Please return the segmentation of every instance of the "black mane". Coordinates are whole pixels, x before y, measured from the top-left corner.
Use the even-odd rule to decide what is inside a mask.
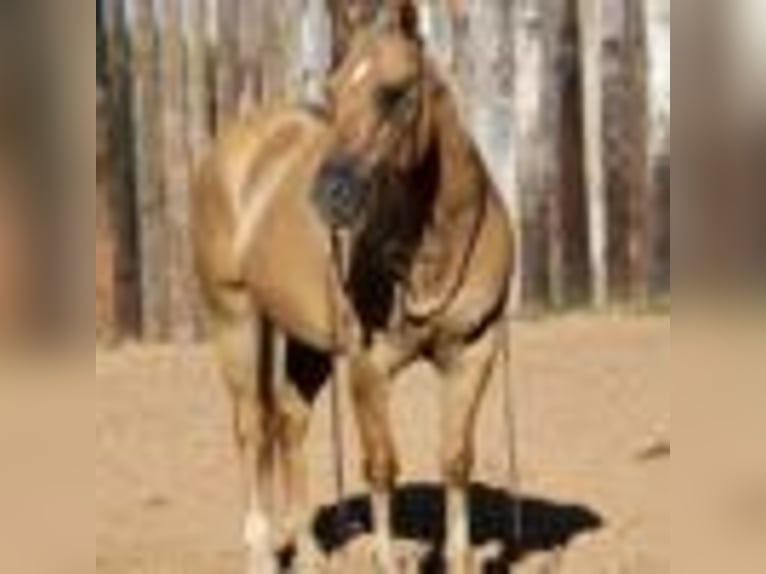
[[[387,326],[394,308],[397,285],[407,277],[425,230],[432,218],[436,193],[439,188],[442,166],[438,146],[434,143],[429,148],[420,164],[407,173],[384,172],[375,177],[371,198],[364,221],[355,235],[348,289],[356,311],[367,331],[372,331]]]

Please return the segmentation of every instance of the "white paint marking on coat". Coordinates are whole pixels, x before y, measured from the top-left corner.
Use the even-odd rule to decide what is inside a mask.
[[[252,508],[245,519],[244,536],[245,541],[250,548],[259,549],[267,545],[270,532],[268,521],[262,513]]]
[[[254,147],[248,150],[247,157],[249,158],[258,157],[274,137],[282,130],[289,126],[291,122],[297,121],[291,117],[286,118],[279,118],[275,121],[269,123],[259,135],[257,142],[255,142]],[[249,167],[250,163],[249,161],[237,168],[235,179],[235,185],[231,186],[234,192],[233,203],[238,213],[241,213],[247,209],[247,205],[243,202],[246,181],[244,181],[249,175]]]
[[[258,176],[253,183],[257,188],[251,192],[251,201],[244,207],[245,213],[240,219],[233,245],[234,260],[237,266],[241,268],[254,232],[262,222],[270,204],[274,194],[280,190],[280,184],[291,171],[297,168],[310,150],[310,146],[313,142],[309,142],[297,147],[277,164]]]
[[[351,84],[356,85],[362,83],[367,77],[370,73],[372,69],[372,62],[367,59],[359,63],[353,71],[351,77]]]

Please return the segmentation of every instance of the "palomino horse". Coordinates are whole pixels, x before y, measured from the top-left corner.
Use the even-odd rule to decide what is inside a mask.
[[[467,494],[473,459],[472,437],[476,414],[502,341],[503,316],[514,259],[512,228],[502,202],[474,145],[461,126],[455,103],[424,52],[412,5],[400,2],[384,10],[381,20],[359,26],[349,40],[347,52],[328,82],[328,106],[320,113],[285,107],[254,112],[223,136],[198,174],[194,195],[194,237],[199,275],[212,323],[212,334],[234,402],[236,436],[242,457],[249,507],[245,531],[253,573],[274,571],[273,546],[296,543],[299,559],[308,555],[311,542],[306,497],[307,468],[301,451],[313,401],[331,371],[333,357],[347,356],[351,394],[363,447],[364,474],[371,487],[374,519],[373,557],[381,572],[394,572],[390,503],[398,468],[388,413],[391,380],[416,360],[429,360],[443,376],[442,469],[448,495],[446,558],[450,572],[467,572],[471,563]],[[341,278],[335,262],[332,237],[315,198],[332,197],[338,189],[362,202],[361,215],[351,224],[350,270]],[[284,523],[280,528],[268,519],[273,496],[268,491],[272,443],[277,443],[286,479]],[[343,301],[343,329],[338,329],[334,302]]]

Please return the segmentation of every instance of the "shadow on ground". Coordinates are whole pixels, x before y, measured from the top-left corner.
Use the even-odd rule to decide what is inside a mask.
[[[510,565],[530,553],[564,548],[577,536],[599,529],[603,526],[603,518],[585,506],[564,504],[533,498],[512,499],[505,491],[475,483],[470,490],[472,544],[477,547],[496,542],[502,547],[502,554],[487,566],[487,572],[507,572]],[[412,540],[432,545],[432,550],[422,564],[421,571],[430,574],[444,571],[440,558],[444,537],[445,494],[442,487],[434,484],[410,484],[399,488],[394,500],[394,529],[397,538]],[[368,497],[361,496],[348,499],[337,505],[322,509],[316,519],[315,532],[324,550],[329,554],[344,546],[356,537],[370,531],[371,511]],[[519,544],[514,525],[520,515],[523,534]]]

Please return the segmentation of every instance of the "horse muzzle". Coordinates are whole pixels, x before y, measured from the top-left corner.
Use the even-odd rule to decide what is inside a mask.
[[[357,164],[353,160],[341,157],[330,159],[319,170],[312,194],[312,199],[325,223],[332,228],[349,228],[359,221],[363,215],[370,198],[371,182],[358,171]]]

